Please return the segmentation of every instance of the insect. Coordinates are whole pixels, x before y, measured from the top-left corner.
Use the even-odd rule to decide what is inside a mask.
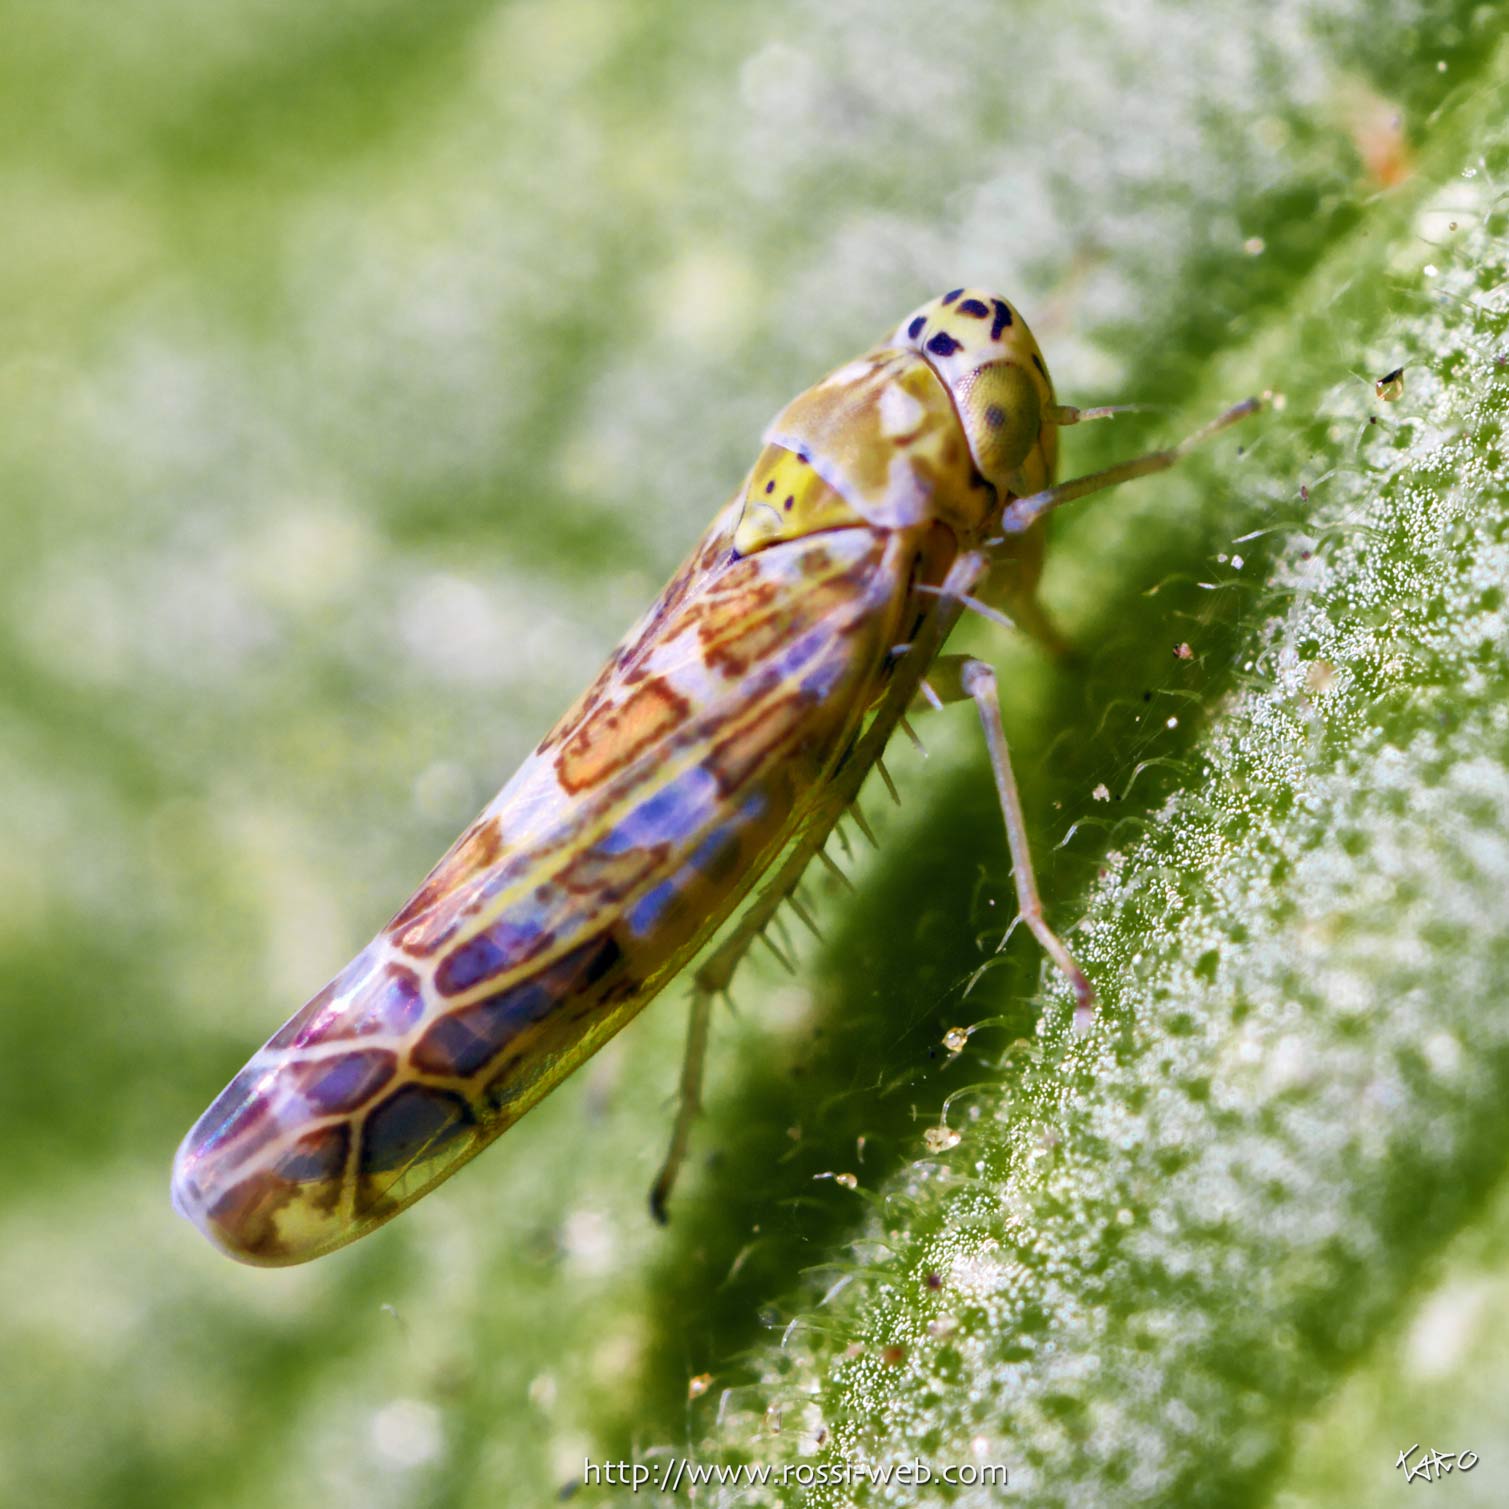
[[[373,1230],[436,1186],[526,1112],[640,1011],[754,896],[696,969],[678,1117],[651,1205],[661,1217],[697,1111],[712,1005],[747,952],[823,847],[915,699],[973,701],[982,724],[1003,813],[1021,917],[1090,1011],[1092,988],[1040,906],[991,667],[940,651],[956,620],[970,608],[1053,640],[1035,597],[1046,513],[1062,503],[1171,466],[1194,445],[1258,409],[1257,398],[1237,404],[1181,443],[1054,487],[1058,429],[1112,412],[1060,406],[1033,335],[1006,299],[959,288],[915,310],[890,337],[797,397],[772,421],[752,470],[679,571],[592,684],[367,948],[270,1038],[192,1128],[176,1156],[173,1201],[225,1253],[249,1263],[280,1266],[320,1256]]]

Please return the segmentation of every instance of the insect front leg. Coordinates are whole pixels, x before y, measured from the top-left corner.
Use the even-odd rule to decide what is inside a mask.
[[[974,701],[985,736],[1005,825],[1019,916],[1054,963],[1068,979],[1076,994],[1075,1024],[1081,1030],[1088,1024],[1096,1000],[1090,983],[1067,947],[1047,923],[1036,883],[1021,804],[1002,721],[995,671],[989,664],[968,656],[940,656],[928,676],[928,684],[942,702]]]
[[[1149,452],[1095,472],[1008,501],[1001,520],[1001,538],[990,542],[998,546],[1014,536],[1021,536],[1037,528],[1045,515],[1062,505],[1133,480],[1168,470],[1200,444],[1262,409],[1265,404],[1280,402],[1271,392],[1249,398],[1235,404],[1172,447]],[[1075,422],[1085,418],[1102,417],[1110,410],[1061,410],[1058,415],[1073,414],[1073,422],[1056,416],[1054,423]]]
[[[1136,479],[1170,469],[1193,448],[1259,410],[1274,397],[1267,394],[1239,402],[1173,447],[1131,458],[1101,471],[1009,498],[1002,513],[1000,535],[991,540],[990,569],[974,589],[976,599],[1010,618],[1014,624],[1058,658],[1065,658],[1073,651],[1042,608],[1037,591],[1042,570],[1045,542],[1045,515],[1064,504]],[[1138,410],[1139,404],[1086,409],[1055,405],[1044,414],[1046,424],[1061,427]]]

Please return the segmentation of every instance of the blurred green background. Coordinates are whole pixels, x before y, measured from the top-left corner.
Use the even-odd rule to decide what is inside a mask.
[[[1441,1491],[1458,1503],[1498,1503],[1509,1442],[1506,921],[1509,868],[1503,530],[1509,51],[1496,7],[1445,3],[796,3],[142,1],[110,8],[64,0],[0,12],[0,482],[6,502],[0,623],[0,1058],[0,1501],[33,1504],[481,1505],[550,1502],[587,1459],[1003,1461],[1029,1502],[1381,1503],[1407,1491],[1393,1454],[1414,1442],[1482,1457]],[[744,472],[768,415],[927,296],[965,281],[1000,288],[1031,319],[1067,402],[1144,401],[1167,410],[1067,437],[1073,471],[1169,438],[1249,389],[1281,387],[1288,403],[1174,478],[1063,519],[1047,597],[1080,653],[1066,665],[978,634],[1000,666],[1046,892],[1102,987],[1102,1023],[1071,1044],[1062,992],[1022,936],[995,953],[1012,900],[985,766],[964,711],[922,729],[932,756],[894,760],[904,804],[855,868],[855,899],[815,886],[830,942],[800,945],[795,979],[757,962],[716,1026],[707,1117],[668,1233],[644,1212],[680,1057],[682,991],[667,996],[487,1156],[382,1234],[302,1270],[255,1272],[220,1259],[167,1205],[167,1168],[182,1132],[255,1046],[365,942],[592,673]],[[931,1159],[920,1133],[949,1110],[964,1145]],[[699,1502],[800,1501],[793,1489],[704,1492]],[[1404,362],[1406,396],[1385,409],[1371,379]],[[947,1059],[944,1029],[981,1023],[965,1054]]]

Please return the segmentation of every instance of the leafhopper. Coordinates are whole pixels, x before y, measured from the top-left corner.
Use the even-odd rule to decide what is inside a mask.
[[[1036,598],[1046,513],[1065,502],[1170,467],[1193,446],[1256,410],[1257,398],[1238,403],[1178,445],[1054,486],[1059,428],[1111,412],[1059,406],[1036,340],[1006,299],[959,288],[922,306],[876,347],[798,396],[772,421],[752,470],[673,579],[584,693],[367,948],[267,1041],[193,1127],[179,1150],[172,1184],[175,1205],[228,1255],[258,1265],[295,1264],[334,1250],[378,1227],[451,1175],[593,1054],[699,954],[672,1146],[650,1199],[661,1216],[697,1111],[712,1003],[815,859],[916,698],[974,703],[998,788],[1021,917],[1089,1012],[1093,990],[1039,902],[991,666],[941,651],[956,621],[969,609],[1053,640]]]

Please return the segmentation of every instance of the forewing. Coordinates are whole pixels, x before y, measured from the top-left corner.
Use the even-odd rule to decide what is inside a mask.
[[[809,536],[740,559],[728,547],[726,514],[598,678],[371,945],[273,1037],[196,1125],[180,1151],[174,1186],[178,1206],[233,1256],[260,1263],[300,1262],[352,1240],[404,1208],[465,1162],[620,1028],[707,939],[803,821],[878,689],[898,627],[909,567],[897,537],[856,528]]]

